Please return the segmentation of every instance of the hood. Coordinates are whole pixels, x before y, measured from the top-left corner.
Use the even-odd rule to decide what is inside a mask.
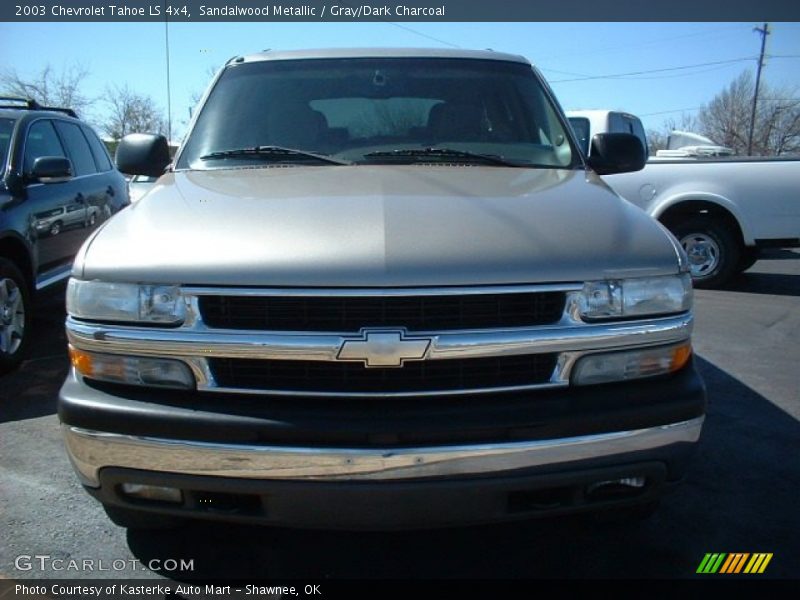
[[[550,283],[675,273],[678,265],[676,251],[666,232],[645,213],[620,198],[595,176],[584,171],[440,165],[270,167],[178,172],[162,176],[148,195],[110,220],[84,247],[75,264],[75,275],[86,279],[173,284],[314,287],[372,287]]]

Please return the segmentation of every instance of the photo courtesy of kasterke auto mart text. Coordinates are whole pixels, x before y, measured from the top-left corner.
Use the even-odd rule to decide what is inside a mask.
[[[60,393],[58,410],[69,455],[84,489],[101,502],[114,523],[133,528],[172,527],[193,518],[332,529],[424,528],[589,512],[624,518],[645,517],[685,474],[703,425],[707,397],[692,357],[692,281],[686,254],[669,230],[609,188],[600,176],[640,170],[647,160],[640,139],[628,133],[599,133],[584,154],[548,85],[525,58],[489,51],[406,49],[270,51],[231,59],[219,70],[173,160],[164,137],[137,133],[122,139],[115,158],[122,173],[160,177],[146,196],[110,220],[86,241],[77,255],[67,289],[67,334],[72,367]]]

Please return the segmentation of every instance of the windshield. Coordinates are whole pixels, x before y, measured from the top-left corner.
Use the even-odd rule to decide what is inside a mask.
[[[14,124],[14,120],[6,118],[0,118],[0,177],[4,172]]]
[[[268,147],[298,150],[354,163],[466,163],[501,166],[572,168],[577,159],[556,112],[532,68],[527,64],[490,60],[419,58],[365,58],[361,59],[311,59],[241,63],[227,67],[208,98],[178,160],[177,169],[212,169],[279,161],[322,166],[334,164],[298,154],[256,151],[251,150]]]

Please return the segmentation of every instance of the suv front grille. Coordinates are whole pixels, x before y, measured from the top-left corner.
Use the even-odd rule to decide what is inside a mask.
[[[366,368],[362,363],[344,362],[210,358],[209,365],[218,386],[225,388],[304,392],[371,393],[404,393],[428,391],[448,391],[461,392],[465,390],[548,384],[557,362],[557,354],[531,354],[512,356],[466,359],[429,360],[406,362],[402,368]]]
[[[339,332],[353,332],[365,327],[404,327],[410,331],[435,331],[519,327],[554,324],[562,317],[567,294],[558,292],[525,292],[460,295],[382,296],[238,296],[212,295],[199,297],[199,308],[204,323],[211,328],[242,330]]]

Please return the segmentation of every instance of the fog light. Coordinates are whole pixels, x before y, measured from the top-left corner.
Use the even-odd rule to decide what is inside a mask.
[[[689,359],[692,351],[690,342],[686,341],[681,344],[621,352],[594,354],[583,357],[576,364],[573,372],[572,381],[574,385],[585,385],[618,381],[624,381],[666,374],[674,372],[685,366]]]
[[[183,502],[183,498],[181,490],[176,488],[132,483],[122,483],[121,490],[124,495],[135,499],[151,501],[175,503],[179,504]]]
[[[195,388],[195,379],[188,366],[180,361],[147,357],[136,357],[88,352],[69,346],[69,352],[72,365],[82,376],[92,379],[117,383],[145,386],[187,389]]]

